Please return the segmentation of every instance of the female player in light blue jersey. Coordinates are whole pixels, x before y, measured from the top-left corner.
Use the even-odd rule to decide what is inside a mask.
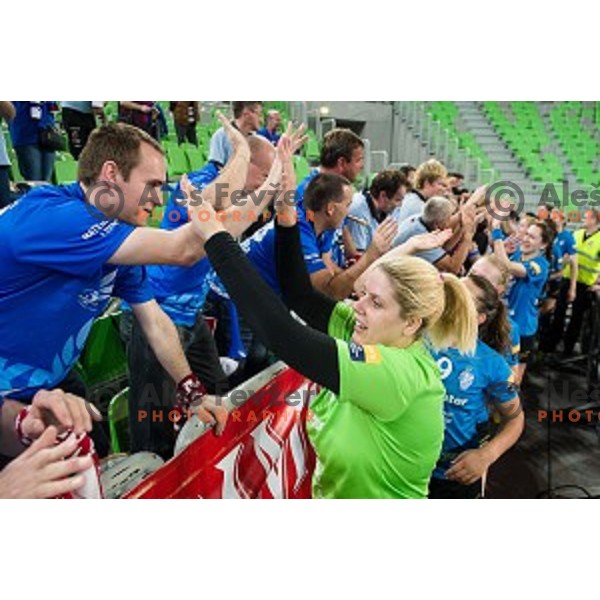
[[[529,356],[534,347],[534,342],[539,320],[538,307],[549,273],[549,254],[552,243],[552,233],[550,227],[544,222],[538,221],[529,226],[521,244],[521,252],[517,260],[509,260],[501,237],[498,221],[493,221],[492,238],[494,253],[506,266],[515,280],[508,294],[508,302],[511,316],[518,325],[521,336],[521,351],[516,383],[520,384],[524,375]]]
[[[484,277],[473,274],[463,280],[474,298],[478,313],[479,337],[474,354],[466,354],[453,347],[433,352],[438,365],[446,392],[444,403],[445,430],[442,452],[430,481],[429,498],[477,498],[484,490],[486,473],[490,466],[511,447],[515,444],[522,432],[524,420],[510,367],[503,356],[510,346],[509,325],[507,318],[507,310],[494,286]],[[495,435],[491,435],[490,417],[492,412],[500,417],[500,428]]]

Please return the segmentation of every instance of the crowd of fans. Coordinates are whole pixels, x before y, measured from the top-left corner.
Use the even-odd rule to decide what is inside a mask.
[[[113,296],[122,300],[121,332],[128,353],[131,452],[150,451],[171,458],[177,432],[192,410],[222,432],[228,417],[218,397],[280,358],[323,388],[312,404],[307,430],[318,459],[312,488],[315,497],[474,498],[484,495],[487,470],[518,441],[524,426],[523,398],[519,388],[535,349],[571,356],[576,350],[583,319],[600,274],[599,213],[587,210],[584,227],[571,234],[559,211],[517,214],[501,197],[490,197],[485,186],[468,191],[463,177],[436,160],[377,172],[359,192],[353,187],[364,168],[364,141],[349,129],[333,129],[322,140],[319,163],[303,181],[295,181],[294,156],[306,141],[302,127],[283,129],[279,112],[269,110],[264,128],[262,102],[233,102],[233,120],[220,116],[222,127],[214,133],[206,166],[183,177],[166,204],[160,228],[143,227],[159,203],[166,168],[159,140],[165,119],[157,102],[120,102],[118,124],[102,122],[102,102],[62,102],[62,117],[71,153],[80,160],[77,184],[36,187],[0,212],[0,454],[13,459],[0,474],[0,497],[51,497],[75,494],[98,472],[93,458],[106,452],[98,438],[96,416],[73,369],[92,325]],[[30,180],[49,180],[54,152],[41,144],[40,129],[52,126],[56,103],[0,102],[0,117],[8,121],[21,173]],[[198,102],[171,102],[179,142],[197,143]],[[175,409],[181,417],[174,428],[170,420],[136,420],[152,389],[166,414]],[[112,214],[89,193],[100,183],[120,188],[123,198],[118,214]],[[28,307],[29,331],[22,332],[22,307]],[[0,145],[0,187],[4,182],[3,150]],[[206,317],[216,317],[216,332],[208,329]],[[201,205],[189,200],[202,191]],[[573,311],[565,331],[569,304]]]

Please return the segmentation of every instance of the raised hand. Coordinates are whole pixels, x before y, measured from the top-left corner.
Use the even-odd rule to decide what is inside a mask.
[[[280,225],[290,227],[294,225],[297,217],[295,201],[296,179],[293,160],[294,148],[294,142],[291,135],[292,127],[290,122],[288,126],[286,133],[281,136],[277,146],[277,155],[280,161],[282,170],[281,187],[280,191],[275,200],[274,205],[278,221]]]
[[[452,229],[451,228],[443,230],[437,230],[430,232],[412,236],[408,241],[410,244],[411,253],[415,253],[442,247],[453,235]]]
[[[393,218],[387,217],[377,228],[373,236],[373,239],[370,248],[374,248],[381,257],[383,255],[390,250],[398,231],[398,224]]]

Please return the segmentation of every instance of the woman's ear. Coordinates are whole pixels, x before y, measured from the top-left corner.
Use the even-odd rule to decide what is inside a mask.
[[[403,333],[407,337],[411,337],[417,334],[417,333],[421,328],[424,320],[420,317],[410,317],[406,322]]]

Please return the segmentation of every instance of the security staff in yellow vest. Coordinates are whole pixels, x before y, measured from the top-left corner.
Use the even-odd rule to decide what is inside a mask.
[[[600,230],[599,213],[595,210],[588,210],[585,214],[585,228],[577,230],[574,234],[577,254],[576,295],[573,301],[570,321],[564,336],[564,357],[572,356],[575,344],[579,337],[585,312],[589,308],[591,297],[591,288],[600,280]],[[566,310],[571,299],[569,292],[571,281],[571,265],[567,265],[564,270],[563,277],[554,317],[553,332],[554,337],[552,348],[555,349],[563,334]]]

